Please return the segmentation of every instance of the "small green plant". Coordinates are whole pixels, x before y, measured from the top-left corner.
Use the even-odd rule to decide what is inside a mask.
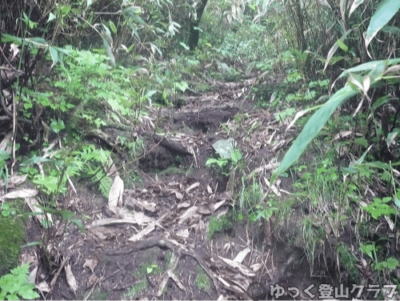
[[[34,290],[35,285],[28,283],[29,264],[25,264],[12,270],[10,274],[5,275],[0,278],[0,300],[20,300],[20,298],[31,300],[41,297]]]
[[[396,210],[390,207],[387,203],[391,201],[393,199],[390,197],[385,197],[381,199],[379,198],[374,198],[374,203],[368,205],[368,206],[361,208],[366,211],[375,219],[377,219],[382,216],[389,216],[392,214],[396,214],[397,212]]]
[[[255,206],[249,216],[250,220],[254,222],[258,221],[261,219],[269,220],[272,216],[274,212],[278,210],[276,206],[274,201],[270,201],[265,204],[266,205],[261,205],[259,204]]]
[[[383,261],[379,262],[375,264],[373,264],[373,268],[378,272],[387,271],[392,271],[396,270],[396,268],[400,266],[400,262],[395,258],[391,257]]]
[[[137,271],[136,272],[136,276],[140,277],[138,278],[143,278],[147,275],[154,274],[158,275],[162,273],[162,269],[155,263],[153,263],[145,262],[141,263]]]
[[[230,169],[234,169],[238,165],[242,158],[243,157],[239,149],[234,149],[229,153],[229,157],[210,158],[206,161],[206,165],[207,167],[211,166],[216,165],[220,168],[219,169],[224,171],[227,168],[224,168],[230,164],[228,163],[232,163]]]
[[[209,291],[211,286],[210,278],[208,276],[201,267],[197,267],[197,275],[195,283],[198,290],[201,291]]]
[[[147,281],[144,280],[137,283],[129,289],[125,295],[125,297],[130,298],[134,298],[139,294],[145,290],[146,290],[148,286]]]
[[[15,216],[16,212],[13,208],[9,206],[11,205],[7,203],[3,203],[2,206],[1,214],[3,217],[7,217],[11,215],[11,216]]]
[[[355,281],[359,273],[359,271],[357,267],[357,260],[355,256],[354,256],[346,245],[342,243],[340,243],[337,248],[338,253],[339,255],[339,259],[340,263],[345,269],[349,275],[351,280]]]
[[[377,257],[377,253],[378,249],[375,244],[375,242],[371,243],[373,244],[361,244],[360,247],[361,252],[367,255],[376,263],[378,263]]]
[[[213,166],[211,165],[216,165],[221,168],[222,168],[227,165],[229,161],[227,159],[219,158],[209,158],[206,162],[206,167]]]
[[[156,264],[154,263],[152,264],[151,264],[146,268],[147,274],[152,274],[153,272],[156,273],[160,273],[161,271],[160,267]]]
[[[263,192],[259,184],[253,180],[253,183],[250,185],[245,187],[243,184],[243,187],[242,192],[240,198],[240,209],[249,208],[251,208],[259,203],[263,196]]]
[[[224,216],[218,218],[212,216],[210,218],[208,230],[208,239],[211,239],[215,233],[215,232],[219,232],[230,228],[232,227],[232,223],[229,219],[228,217]]]

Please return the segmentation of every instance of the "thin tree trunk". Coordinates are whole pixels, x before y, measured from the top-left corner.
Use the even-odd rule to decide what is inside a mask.
[[[201,0],[201,2],[196,9],[197,18],[190,21],[190,35],[188,43],[191,51],[194,51],[198,44],[199,38],[199,30],[195,28],[199,26],[201,18],[208,0]]]

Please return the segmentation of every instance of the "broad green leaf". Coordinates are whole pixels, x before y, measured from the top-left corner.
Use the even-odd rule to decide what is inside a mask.
[[[368,162],[364,165],[369,166],[376,168],[386,169],[390,169],[392,167],[389,164],[378,161],[374,161],[376,162]]]
[[[151,90],[146,93],[146,97],[150,98],[151,97],[156,93],[157,93],[157,90]]]
[[[0,161],[4,161],[9,159],[10,158],[10,154],[7,152],[3,150],[0,150]]]
[[[57,6],[57,9],[60,14],[62,17],[63,18],[67,16],[71,9],[71,6],[67,5],[61,5]]]
[[[339,39],[338,38],[337,42],[339,46],[343,51],[347,52],[348,50],[348,46],[345,44]]]
[[[85,233],[85,229],[81,220],[75,219],[71,219],[70,221],[75,224],[77,225],[81,232]]]
[[[335,53],[339,47],[339,43],[337,41],[331,48],[328,53],[324,68],[324,70],[326,69],[330,61]],[[352,30],[350,29],[344,33],[340,39],[341,42],[345,40],[348,35]]]
[[[48,23],[56,19],[56,15],[54,15],[54,14],[50,12],[49,17],[47,21],[47,23]]]
[[[349,18],[351,15],[359,5],[360,5],[366,0],[354,0],[354,1],[350,9],[349,14]]]
[[[16,294],[8,294],[7,296],[7,300],[20,300],[17,296]]]
[[[363,154],[355,163],[355,165],[358,164],[358,165],[362,164],[366,156],[372,147],[372,144]]]
[[[1,38],[1,42],[6,43],[13,43],[19,46],[20,45],[22,44],[22,39],[18,37],[3,33],[2,32]]]
[[[368,141],[364,138],[356,138],[354,141],[354,143],[361,145],[365,147],[369,146],[368,145]]]
[[[362,81],[363,83],[363,79],[360,75],[356,74],[350,74],[349,78],[348,79],[348,84],[355,90],[364,91],[365,93],[363,86]]]
[[[221,158],[225,159],[229,159],[231,158],[231,154],[233,151],[236,145],[236,141],[232,138],[231,138],[224,140],[220,140],[214,143],[213,146],[213,147],[218,154],[219,154]]]
[[[381,29],[382,31],[382,32],[395,34],[396,35],[400,35],[400,28],[395,26],[385,26]]]
[[[136,23],[142,25],[146,25],[146,24],[141,17],[135,14],[131,16],[132,20]]]
[[[111,29],[114,34],[118,33],[117,32],[117,29],[114,23],[112,23],[114,22],[110,20],[109,23]]]
[[[341,73],[341,75],[337,78],[341,78],[348,75],[348,74],[356,72],[370,71],[376,68],[384,62],[388,66],[395,64],[400,63],[400,58],[396,58],[398,59],[394,59],[379,61],[374,61],[365,63],[352,68],[346,70]]]
[[[49,51],[53,62],[52,67],[59,61],[58,51],[54,48],[50,46],[49,47]]]
[[[376,67],[371,70],[368,75],[369,79],[370,77],[371,82],[374,82],[380,79],[385,71],[387,67],[387,61],[380,61],[376,66]]]
[[[375,110],[386,103],[390,100],[388,96],[386,95],[385,95],[381,97],[376,100],[373,104],[371,108],[372,112],[375,112]]]
[[[21,166],[28,166],[34,164],[36,164],[44,162],[48,162],[51,160],[47,158],[44,158],[35,156],[31,158],[26,160],[21,163]]]
[[[376,11],[372,17],[365,37],[365,47],[367,48],[372,40],[376,35],[392,18],[397,12],[400,8],[400,0],[382,0],[378,6]]]
[[[87,7],[91,6],[93,2],[91,1],[93,0],[87,0]]]
[[[242,155],[240,151],[241,150],[236,149],[231,152],[231,160],[236,164],[242,159]]]
[[[19,294],[23,299],[28,300],[33,300],[40,297],[39,294],[34,291],[35,286],[30,284],[22,286],[18,292],[18,296]]]
[[[71,49],[67,49],[67,47],[65,48],[57,47],[51,46],[58,51],[60,53],[62,53],[66,55],[70,55],[71,53]]]
[[[54,120],[52,121],[50,126],[55,133],[59,133],[61,130],[65,129],[64,121],[62,120],[57,120],[59,121]]]
[[[181,42],[180,41],[180,45],[187,50],[191,49],[185,44],[186,43]]]
[[[184,91],[188,88],[188,84],[184,81],[180,82],[175,83],[176,88],[177,88],[183,92],[186,92]]]
[[[390,146],[395,139],[399,136],[400,130],[400,129],[395,129],[393,130],[391,131],[393,132],[388,133],[386,140],[387,145]]]
[[[40,37],[35,37],[31,38],[25,40],[38,48],[42,48],[44,49],[48,47],[46,40]]]
[[[320,131],[337,107],[339,106],[347,100],[358,93],[349,86],[345,86],[334,94],[319,110],[314,113],[305,126],[300,134],[296,139],[291,147],[286,153],[278,168],[274,172],[271,179],[271,184],[275,181],[277,177],[289,168],[301,155],[304,151],[307,146],[311,141]]]
[[[155,44],[151,43],[150,42],[150,46],[153,53],[155,54],[156,50],[158,52],[161,57],[162,57],[162,52],[160,50]]]
[[[102,33],[102,38],[106,40],[110,45],[114,42],[113,41],[110,30],[109,29],[105,24],[102,24],[102,25],[104,29],[104,31]]]

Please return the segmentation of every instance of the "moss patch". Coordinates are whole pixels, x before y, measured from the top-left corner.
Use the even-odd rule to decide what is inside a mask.
[[[23,244],[25,237],[24,228],[24,224],[21,218],[10,217],[6,217],[0,216],[0,276],[1,276],[9,272],[10,270],[18,265],[21,245]]]

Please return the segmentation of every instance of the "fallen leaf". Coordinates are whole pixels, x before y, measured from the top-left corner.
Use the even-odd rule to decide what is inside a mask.
[[[184,212],[179,219],[179,220],[178,224],[182,224],[185,220],[193,216],[197,211],[198,207],[197,206],[193,206],[191,207]]]
[[[8,193],[0,197],[0,200],[9,199],[24,198],[33,197],[37,195],[38,194],[38,190],[34,189],[21,189],[23,190],[19,190]]]
[[[94,259],[86,259],[85,262],[83,266],[84,268],[86,267],[90,269],[92,273],[93,273],[99,262],[97,258],[92,258]]]
[[[75,294],[78,288],[78,284],[77,286],[76,280],[72,272],[70,264],[68,264],[64,267],[66,274],[67,282],[72,290],[73,290]]]
[[[239,252],[235,258],[234,259],[235,262],[242,263],[242,262],[247,255],[248,254],[251,252],[250,248],[247,248]]]

